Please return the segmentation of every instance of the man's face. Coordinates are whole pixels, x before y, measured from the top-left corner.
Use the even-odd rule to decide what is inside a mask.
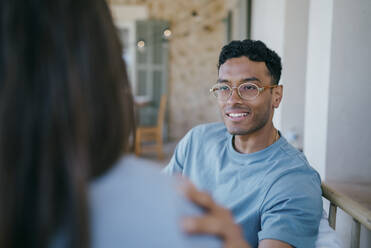
[[[273,117],[274,108],[279,106],[282,95],[282,88],[280,85],[278,88],[270,89],[266,89],[259,94],[255,99],[249,100],[242,99],[238,94],[237,89],[233,89],[232,94],[227,101],[222,101],[218,100],[218,104],[225,124],[229,133],[236,135],[243,135],[250,134],[263,128],[266,124],[271,122]],[[243,83],[248,82],[254,83],[259,87],[266,86],[270,86],[272,79],[268,70],[264,62],[258,62],[252,61],[243,55],[242,57],[229,59],[219,67],[219,82],[226,83],[232,87],[237,87]]]

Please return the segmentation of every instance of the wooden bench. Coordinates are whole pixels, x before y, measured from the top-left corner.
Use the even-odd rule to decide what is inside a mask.
[[[360,184],[354,183],[343,183],[330,181],[322,182],[322,189],[323,197],[330,201],[329,214],[329,224],[334,230],[336,226],[336,217],[337,207],[340,208],[351,216],[352,216],[353,220],[351,232],[351,248],[359,248],[360,238],[360,224],[364,225],[367,229],[371,230],[371,183]]]

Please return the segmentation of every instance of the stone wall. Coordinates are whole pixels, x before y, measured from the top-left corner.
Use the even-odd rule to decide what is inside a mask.
[[[181,138],[188,130],[198,124],[220,120],[219,113],[217,108],[215,99],[208,94],[208,90],[215,82],[217,78],[217,69],[216,67],[219,53],[221,48],[225,42],[225,27],[223,20],[227,14],[227,6],[224,0],[190,0],[186,1],[174,0],[111,0],[110,3],[115,4],[138,5],[147,5],[150,18],[166,20],[170,22],[170,26],[173,34],[170,41],[169,76],[169,83],[168,87],[169,97],[169,132],[170,138],[175,139]]]

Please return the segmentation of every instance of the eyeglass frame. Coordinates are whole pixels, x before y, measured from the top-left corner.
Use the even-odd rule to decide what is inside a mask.
[[[224,102],[230,100],[228,99],[232,96],[234,88],[235,89],[237,89],[237,92],[240,98],[244,100],[253,100],[257,98],[260,94],[262,92],[266,89],[270,89],[278,87],[278,85],[271,85],[259,87],[260,86],[254,83],[248,82],[241,83],[240,85],[236,86],[230,86],[226,83],[222,82],[219,82],[215,84],[209,89],[209,94],[212,94],[213,92],[214,97],[219,100]],[[252,98],[249,98],[247,99],[241,96],[240,89],[241,86],[246,84],[255,85],[258,90],[258,94]],[[219,99],[214,93],[214,90],[217,85],[223,85],[227,86],[230,90],[230,93],[228,97],[224,100]],[[253,80],[256,81],[261,83],[261,81],[257,80]]]

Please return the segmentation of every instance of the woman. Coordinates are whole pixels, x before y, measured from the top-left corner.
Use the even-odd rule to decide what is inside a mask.
[[[102,0],[1,0],[0,5],[0,209],[0,247],[215,247],[220,241],[207,236],[196,236],[192,238],[183,234],[178,226],[179,216],[192,215],[200,212],[176,193],[172,180],[162,177],[152,167],[135,165],[129,156],[122,156],[128,149],[128,137],[134,131],[132,98],[124,65],[120,55],[122,50],[106,3]],[[212,233],[221,237],[227,247],[245,245],[238,227],[233,222],[229,212],[215,204],[207,195],[192,188],[188,189],[189,198],[209,210],[202,217],[187,219],[183,226],[189,233]],[[230,229],[221,228],[225,222]],[[207,223],[216,223],[217,229]]]

